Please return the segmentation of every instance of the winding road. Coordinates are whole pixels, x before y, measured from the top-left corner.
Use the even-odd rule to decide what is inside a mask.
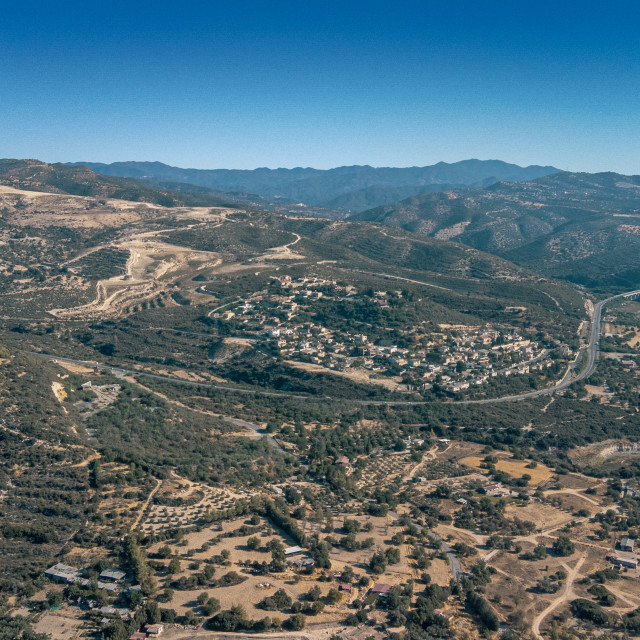
[[[600,340],[602,312],[605,306],[613,300],[621,298],[631,298],[640,295],[640,289],[612,296],[596,303],[594,307],[588,344],[580,349],[575,359],[569,366],[562,379],[552,387],[517,395],[493,399],[461,401],[467,404],[482,404],[511,401],[537,397],[552,394],[565,389],[576,382],[590,377],[595,371],[600,355]],[[587,355],[587,361],[586,366],[579,370],[580,362],[585,351]]]

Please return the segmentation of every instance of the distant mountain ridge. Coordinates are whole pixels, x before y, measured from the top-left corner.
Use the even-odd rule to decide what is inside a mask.
[[[471,159],[449,164],[442,162],[430,166],[401,168],[361,166],[344,166],[326,170],[308,168],[276,169],[260,168],[253,170],[216,169],[208,170],[173,167],[159,162],[116,162],[109,164],[90,162],[78,162],[71,165],[83,165],[103,175],[124,177],[153,182],[184,183],[221,191],[250,193],[274,200],[281,199],[322,207],[355,212],[389,203],[426,191],[438,191],[458,187],[485,187],[499,181],[526,181],[559,172],[555,167],[534,165],[523,167],[497,160],[481,160]]]

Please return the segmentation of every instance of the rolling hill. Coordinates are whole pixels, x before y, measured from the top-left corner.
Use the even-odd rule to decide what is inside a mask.
[[[193,193],[188,189],[181,190],[179,185],[172,185],[171,189],[165,187],[153,186],[134,179],[117,177],[104,176],[84,166],[71,166],[59,163],[51,164],[31,159],[0,159],[0,184],[18,189],[53,193],[118,199],[137,202],[145,202],[166,206],[232,206],[239,200],[228,194],[214,193],[206,189],[204,193]]]
[[[481,250],[490,252],[550,276],[564,278],[585,286],[600,288],[634,287],[640,283],[640,266],[637,261],[640,250],[640,176],[624,176],[613,173],[588,174],[563,172],[528,182],[516,183],[500,182],[483,189],[454,189],[439,193],[423,193],[388,206],[379,207],[351,216],[351,220],[376,222],[443,239],[452,239]]]

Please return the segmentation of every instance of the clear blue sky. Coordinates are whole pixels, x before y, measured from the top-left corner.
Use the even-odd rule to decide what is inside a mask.
[[[408,166],[471,158],[495,158],[522,164],[552,164],[562,169],[640,173],[640,4],[638,0],[524,1],[519,0],[342,2],[305,0],[171,2],[138,0],[93,2],[37,1],[4,3],[0,23],[0,157],[34,157],[47,161],[158,160],[182,167],[237,168],[310,166],[325,168],[341,165]]]

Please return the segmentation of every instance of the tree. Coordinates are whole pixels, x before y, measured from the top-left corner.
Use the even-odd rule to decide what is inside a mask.
[[[305,628],[306,621],[306,617],[300,613],[296,613],[289,618],[285,621],[284,625],[288,630],[293,631],[299,631]]]
[[[207,615],[213,615],[219,611],[221,607],[219,600],[217,598],[211,597],[207,601],[204,607]]]
[[[161,619],[162,622],[171,623],[175,622],[177,615],[176,611],[173,609],[160,609]]]
[[[572,555],[575,551],[575,547],[572,541],[566,536],[559,536],[556,540],[553,545],[553,550],[555,554],[562,557],[566,557]]]
[[[485,599],[477,593],[471,591],[466,594],[466,604],[478,617],[483,626],[492,631],[497,631],[500,625],[498,617]]]
[[[134,610],[143,604],[144,598],[140,590],[131,590],[126,593],[127,604],[129,608]],[[169,601],[168,599],[164,601]]]
[[[169,563],[167,568],[167,572],[171,575],[172,575],[180,571],[181,567],[180,562],[177,558],[173,557]]]
[[[292,606],[292,600],[291,598],[284,589],[278,589],[273,595],[265,597],[257,606],[263,609],[275,611],[284,609]]]
[[[387,560],[384,553],[380,552],[375,552],[372,556],[369,563],[369,567],[373,573],[377,574],[381,574],[386,570],[387,566]]]
[[[343,525],[343,529],[347,534],[356,533],[360,531],[361,525],[359,521],[352,519],[345,519]]]
[[[609,618],[606,612],[597,604],[585,599],[575,599],[571,604],[571,609],[574,616],[581,619],[588,620],[599,626],[605,626],[609,624]]]
[[[207,624],[208,628],[215,630],[222,631],[233,632],[239,629],[246,627],[248,622],[244,608],[239,605],[235,605],[229,610],[224,611],[211,618]]]
[[[307,593],[303,595],[303,599],[313,602],[318,601],[321,595],[321,590],[318,585],[314,585]]]
[[[247,547],[248,549],[254,551],[260,548],[260,542],[258,538],[254,536],[251,536],[247,541]]]
[[[325,606],[324,602],[318,600],[314,602],[313,602],[310,608],[310,611],[312,615],[316,615],[320,614],[324,610]]]
[[[183,618],[183,624],[189,626],[197,624],[198,620],[198,619],[195,615],[192,610],[187,610],[184,615]]]
[[[174,596],[174,590],[169,587],[166,587],[163,592],[164,601],[167,602],[171,602]]]
[[[335,588],[331,588],[327,594],[325,598],[328,604],[337,604],[341,599],[341,595],[339,591]]]
[[[385,556],[388,564],[395,564],[399,563],[401,558],[399,549],[394,547],[390,547],[385,552]]]

